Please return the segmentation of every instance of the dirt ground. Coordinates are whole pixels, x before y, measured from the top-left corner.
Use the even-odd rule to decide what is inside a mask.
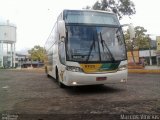
[[[78,120],[104,120],[108,119],[112,120],[123,119],[127,120],[130,119],[153,119],[160,120],[160,74],[129,74],[128,82],[126,84],[122,83],[116,84],[109,84],[101,86],[94,86],[72,87],[68,87],[64,89],[60,88],[57,83],[53,78],[47,78],[43,70],[0,70],[0,115],[1,113],[0,119],[7,120],[4,118],[11,118],[15,120]]]

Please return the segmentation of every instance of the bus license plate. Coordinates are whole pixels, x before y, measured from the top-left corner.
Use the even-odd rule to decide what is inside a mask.
[[[107,80],[107,77],[98,77],[97,76],[96,81],[102,81]]]

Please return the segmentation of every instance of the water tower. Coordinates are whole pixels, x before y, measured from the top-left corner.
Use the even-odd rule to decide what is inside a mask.
[[[0,67],[7,68],[11,67],[15,67],[15,51],[16,35],[16,26],[10,23],[9,22],[8,20],[6,23],[0,23]]]

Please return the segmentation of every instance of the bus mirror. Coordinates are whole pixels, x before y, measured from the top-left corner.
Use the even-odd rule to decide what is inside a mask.
[[[61,21],[58,21],[58,31],[60,35],[60,39],[63,38],[67,37],[66,36],[65,27],[65,23],[62,19]]]
[[[131,24],[129,24],[129,30],[130,38],[132,41],[135,37],[135,33],[134,26]]]

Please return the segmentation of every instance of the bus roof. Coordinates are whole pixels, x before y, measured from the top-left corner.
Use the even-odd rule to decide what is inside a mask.
[[[81,11],[94,12],[107,13],[114,14],[117,15],[115,13],[108,11],[97,10],[85,9],[64,9],[63,12],[66,11]]]

